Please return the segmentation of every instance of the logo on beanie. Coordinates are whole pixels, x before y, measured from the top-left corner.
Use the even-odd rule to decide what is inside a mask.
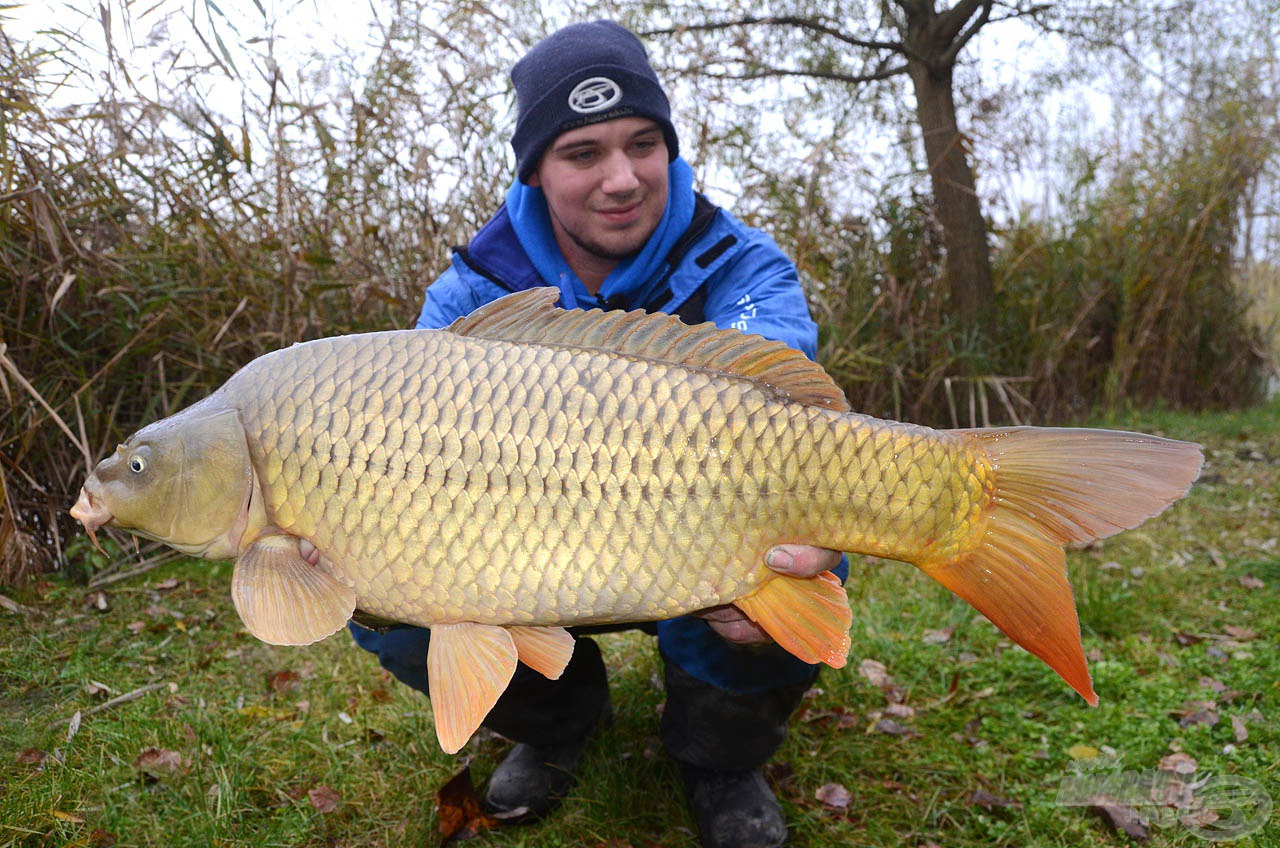
[[[568,104],[571,109],[581,114],[590,114],[604,110],[617,103],[622,97],[622,90],[613,80],[603,77],[593,77],[580,82],[569,94]]]

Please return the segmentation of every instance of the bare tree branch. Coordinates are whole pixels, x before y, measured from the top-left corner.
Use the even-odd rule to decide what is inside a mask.
[[[712,79],[745,81],[772,78],[795,77],[824,79],[851,84],[862,84],[885,80],[906,73],[908,67],[904,62],[875,72],[864,74],[846,74],[837,72],[778,68],[765,68],[739,74],[714,72],[707,70],[705,65],[689,69],[703,76]]]
[[[980,13],[977,18],[969,21],[963,29],[951,36],[951,45],[943,54],[941,61],[949,65],[954,65],[959,53],[980,30],[989,23],[993,6],[992,2],[984,2]]]
[[[750,16],[742,18],[722,21],[710,21],[698,24],[691,24],[670,28],[646,31],[642,36],[679,34],[683,32],[714,31],[756,25],[766,25],[787,26],[818,33],[831,37],[851,46],[872,50],[882,50],[905,54],[907,49],[902,42],[859,38],[843,32],[817,20],[795,16]]]

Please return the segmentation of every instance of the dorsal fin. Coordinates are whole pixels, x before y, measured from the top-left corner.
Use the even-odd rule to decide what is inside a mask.
[[[494,300],[448,326],[445,331],[474,338],[606,352],[699,369],[750,380],[779,398],[840,411],[850,410],[843,393],[820,366],[785,344],[732,330],[721,330],[709,322],[690,327],[671,315],[638,311],[565,310],[554,307],[560,292],[554,287],[539,287]]]

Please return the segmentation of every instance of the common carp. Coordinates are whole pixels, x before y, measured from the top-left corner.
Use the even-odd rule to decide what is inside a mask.
[[[442,331],[395,331],[316,340],[269,353],[249,363],[209,397],[136,433],[91,473],[72,512],[91,533],[108,523],[199,557],[236,560],[231,589],[235,606],[249,632],[271,644],[304,645],[335,633],[356,613],[433,628],[428,657],[433,714],[442,748],[460,750],[504,690],[520,660],[552,679],[561,674],[574,648],[566,626],[663,619],[732,602],[796,657],[837,667],[847,662],[851,613],[844,589],[830,573],[809,579],[780,576],[763,565],[763,554],[776,543],[800,543],[910,562],[953,591],[1053,669],[1091,704],[1095,701],[1062,547],[1130,529],[1183,496],[1200,471],[1202,456],[1198,445],[1118,431],[1054,428],[936,430],[857,415],[822,368],[783,344],[660,315],[558,309],[556,289],[538,288],[490,303]]]

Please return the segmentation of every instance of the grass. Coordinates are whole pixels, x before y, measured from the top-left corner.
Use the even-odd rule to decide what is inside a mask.
[[[1151,773],[1164,757],[1181,750],[1199,764],[1194,776],[1239,775],[1280,796],[1280,656],[1274,651],[1280,608],[1280,403],[1236,413],[1118,415],[1102,423],[1202,441],[1210,457],[1201,481],[1185,501],[1145,527],[1072,554],[1069,562],[1101,706],[1091,710],[1045,667],[921,575],[893,563],[856,563],[848,586],[856,621],[850,667],[824,673],[770,769],[797,846],[1109,846],[1129,843],[1084,808],[1057,804],[1059,786],[1088,748],[1120,757],[1123,769]],[[478,737],[456,759],[438,751],[424,698],[391,680],[343,635],[299,649],[266,646],[246,634],[228,600],[229,563],[178,562],[94,592],[56,577],[13,598],[40,610],[38,617],[0,611],[0,846],[91,845],[204,846],[437,845],[435,791],[468,762],[479,784],[502,755],[504,742]],[[616,722],[587,753],[576,790],[562,810],[539,825],[484,833],[475,844],[500,846],[693,846],[692,824],[682,805],[676,769],[656,740],[660,674],[652,641],[636,633],[601,638],[612,677]],[[1152,845],[1197,846],[1201,839],[1177,823],[1151,827]],[[1217,724],[1178,722],[1189,700],[1212,701]],[[883,663],[896,688],[879,688],[857,669],[866,658]],[[832,782],[853,794],[846,808],[824,806],[815,793]],[[1233,845],[1280,846],[1280,828],[1274,823]],[[108,699],[155,683],[161,687],[129,702],[89,714]],[[892,696],[915,712],[875,729]],[[327,809],[320,786],[336,792],[336,807]],[[78,712],[79,728],[69,739],[67,720]]]

